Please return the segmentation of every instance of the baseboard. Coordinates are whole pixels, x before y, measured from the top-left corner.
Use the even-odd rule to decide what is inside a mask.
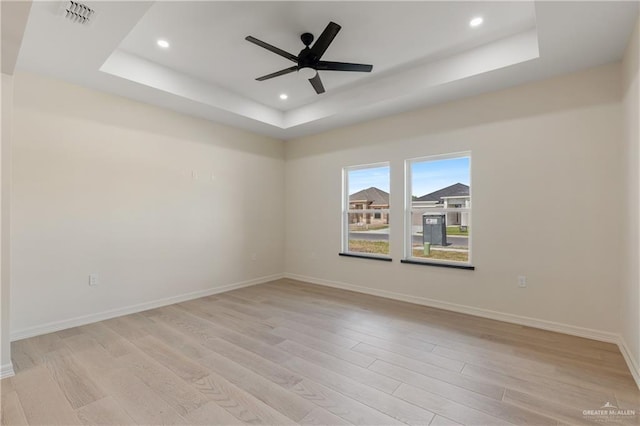
[[[17,330],[11,332],[11,341],[19,340],[39,335],[45,334],[92,323],[116,317],[135,313],[168,305],[208,296],[241,288],[247,287],[272,281],[283,278],[283,274],[274,274],[271,275],[236,283],[183,294],[116,309],[104,311],[99,313],[76,317]]]
[[[284,277],[316,284],[378,296],[387,298],[446,310],[526,326],[607,342],[617,344],[619,340],[619,334],[607,332],[533,318],[474,307],[417,296],[364,287],[356,285],[304,276],[285,272]]]
[[[285,273],[283,277],[314,284],[347,290],[421,305],[491,319],[571,335],[610,343],[617,344],[627,364],[636,383],[640,390],[640,368],[633,358],[629,349],[621,335],[614,333],[591,329],[550,321],[495,311],[416,296],[365,287],[290,273]]]
[[[416,296],[369,288],[351,284],[284,272],[284,277],[300,281],[382,297],[465,314],[546,330],[610,343],[617,344],[639,389],[640,389],[640,368],[635,360],[621,335],[614,333],[591,329],[550,321],[495,311]]]
[[[0,380],[6,378],[14,376],[15,374],[12,363],[10,362],[7,364],[3,364],[5,365],[0,366]]]
[[[632,353],[628,347],[624,339],[620,334],[619,338],[618,345],[623,356],[639,389],[640,389],[640,366],[636,360],[633,356]]]

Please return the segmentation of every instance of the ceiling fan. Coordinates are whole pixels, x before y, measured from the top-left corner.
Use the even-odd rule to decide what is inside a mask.
[[[373,67],[372,65],[328,61],[322,61],[321,58],[342,27],[334,22],[330,22],[311,48],[310,46],[315,37],[310,33],[303,33],[300,38],[305,47],[297,56],[276,47],[251,36],[246,36],[246,40],[294,62],[296,65],[279,71],[256,78],[259,82],[290,73],[296,71],[310,82],[317,94],[325,93],[325,90],[319,75],[317,71],[340,71],[363,72],[371,72]]]

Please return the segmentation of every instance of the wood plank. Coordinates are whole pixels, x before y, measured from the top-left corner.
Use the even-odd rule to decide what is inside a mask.
[[[371,424],[373,421],[377,422],[382,420],[389,421],[386,416],[376,415],[372,416],[369,409],[354,401],[342,396],[331,390],[305,380],[299,376],[283,368],[276,364],[226,342],[222,341],[217,344],[216,352],[227,359],[231,359],[242,366],[255,372],[270,381],[335,414],[355,423]]]
[[[28,423],[18,396],[14,390],[9,392],[2,392],[0,400],[0,425],[7,426],[14,426],[27,425]]]
[[[433,350],[436,345],[419,340],[407,338],[401,334],[393,334],[388,332],[382,333],[348,322],[322,320],[315,318],[302,318],[298,315],[294,315],[296,321],[277,318],[268,320],[269,323],[293,329],[303,333],[307,333],[316,337],[347,348],[351,348],[360,342],[363,342],[389,350],[397,347],[399,351],[408,348],[408,352],[418,353],[414,351],[420,351],[421,354]]]
[[[430,426],[461,426],[461,424],[442,416],[438,415],[436,415],[430,424]]]
[[[369,368],[374,371],[393,377],[395,375],[404,379],[398,379],[405,383],[415,385],[420,382],[427,383],[436,380],[450,384],[466,390],[474,392],[496,400],[501,400],[504,393],[504,387],[499,385],[489,383],[460,375],[456,373],[452,374],[447,371],[430,368],[429,370],[420,369],[419,371],[405,366],[404,367],[381,360],[377,360]],[[408,372],[413,378],[406,378],[402,371]]]
[[[130,353],[134,348],[132,344],[126,339],[101,322],[99,323],[95,323],[79,327],[83,334],[89,335],[98,343],[110,354],[115,357]],[[65,339],[66,342],[69,339]]]
[[[260,355],[274,362],[282,362],[291,356],[282,351],[276,349],[272,346],[248,336],[230,330],[226,330],[219,328],[210,321],[204,319],[190,314],[188,312],[170,307],[166,307],[156,313],[155,318],[184,333],[201,343],[206,348],[212,349],[218,339],[223,338],[227,341],[245,349]]]
[[[462,374],[482,381],[486,383],[493,383],[497,385],[533,395],[549,400],[561,402],[566,405],[578,408],[583,408],[587,405],[592,406],[597,406],[605,401],[612,401],[616,399],[614,392],[595,391],[578,386],[541,378],[535,381],[530,380],[532,376],[528,374],[523,374],[516,376],[499,372],[469,364],[467,364],[463,370]]]
[[[81,424],[63,393],[50,375],[48,370],[44,365],[40,365],[21,372],[12,378],[15,390],[18,396],[26,418],[29,424],[66,425],[74,425]]]
[[[14,391],[14,389],[12,381],[10,377],[6,377],[8,378],[1,379],[0,382],[0,395],[3,393],[9,393]]]
[[[569,407],[535,397],[531,395],[509,389],[507,389],[504,396],[504,401],[510,404],[528,409],[557,419],[558,421],[567,422],[571,424],[585,425],[594,423],[584,417],[582,413],[584,409],[597,409],[601,407],[587,407],[580,409]]]
[[[250,304],[243,300],[239,300],[233,297],[231,293],[224,293],[220,299],[216,303],[217,306],[221,306],[226,308],[229,310],[234,310],[240,312],[258,319],[265,320],[271,317],[271,313],[265,311]]]
[[[305,376],[312,381],[334,390],[352,399],[362,403],[389,416],[401,422],[411,424],[428,424],[427,420],[432,418],[434,412],[426,411],[393,396],[326,369],[318,366],[299,358],[294,358],[283,364],[286,368]]]
[[[312,363],[355,380],[363,384],[390,394],[400,385],[399,381],[389,378],[371,370],[356,366],[332,356],[298,344],[291,341],[284,341],[276,346],[292,354],[306,360]]]
[[[114,358],[104,347],[89,336],[80,335],[65,339],[65,344],[71,348],[77,347],[74,356],[98,385],[102,389],[117,402],[122,409],[138,424],[182,424],[186,422],[169,404],[164,401],[148,386],[128,370],[126,365],[121,362],[122,355]]]
[[[135,422],[111,396],[106,397],[91,403],[77,410],[77,415],[83,424],[88,426],[93,425],[125,425],[132,424]]]
[[[239,387],[230,382],[215,372],[212,372],[207,376],[194,382],[194,386],[200,391],[236,418],[245,423],[254,424],[295,425],[295,422],[270,406]]]
[[[58,336],[51,334],[11,342],[12,360],[15,372],[24,371],[37,366],[42,365],[44,361],[44,357],[48,352],[63,348],[64,344]]]
[[[467,425],[510,425],[511,423],[466,406],[406,384],[402,384],[396,391],[394,395],[407,401],[439,415],[449,418],[459,423]]]
[[[214,402],[208,402],[208,403],[199,407],[195,410],[188,413],[185,417],[191,425],[205,425],[209,426],[214,425],[231,425],[244,424],[243,422],[230,414],[225,410]]]
[[[194,387],[180,378],[167,368],[161,365],[151,358],[141,353],[131,353],[120,358],[120,361],[126,366],[126,370],[139,379],[151,389],[180,415],[187,418],[187,414],[197,409],[208,402],[208,399]]]
[[[546,363],[523,359],[505,354],[486,352],[482,350],[477,350],[461,348],[451,349],[438,346],[434,349],[434,353],[464,361],[473,365],[515,376],[527,375],[527,380],[542,383],[557,382],[563,384],[573,385],[596,391],[602,391],[606,392],[615,389],[620,392],[637,392],[637,388],[627,381],[619,382],[617,376],[611,376],[606,380],[598,381],[599,376],[593,377],[585,371],[578,370],[568,371],[550,361]]]
[[[164,323],[150,318],[149,324],[145,327],[151,335],[161,340],[173,349],[181,353],[188,358],[195,359],[203,357],[209,354],[209,350],[204,347],[198,342]]]
[[[140,380],[123,369],[118,369],[111,372],[105,380],[99,382],[101,386],[107,390],[135,422],[139,424],[172,425],[182,425],[188,422],[165,402]]]
[[[133,340],[147,336],[149,334],[145,327],[148,323],[145,317],[138,314],[132,314],[107,320],[102,322],[106,327],[111,329],[119,335],[128,340]]]
[[[199,360],[202,364],[226,379],[272,407],[297,423],[313,410],[313,405],[295,394],[283,388],[248,369],[216,353],[213,354]]]
[[[246,368],[251,370],[272,382],[285,388],[290,388],[301,381],[302,377],[258,355],[220,339],[217,342],[211,342],[210,346],[213,351],[226,358],[232,360],[236,363]]]
[[[324,426],[328,425],[339,426],[343,426],[354,424],[349,422],[348,422],[337,416],[332,414],[326,410],[316,408],[301,420],[299,424],[305,426]]]
[[[368,425],[377,424],[389,425],[396,424],[428,424],[431,413],[425,412],[424,423],[416,423],[423,419],[408,418],[406,422],[401,422],[382,412],[350,398],[342,394],[308,379],[305,379],[293,387],[292,391],[315,404],[330,413],[341,418],[350,424]],[[316,408],[311,412],[317,412]]]
[[[383,366],[385,373],[396,379],[426,391],[440,396],[499,418],[511,423],[519,425],[542,425],[555,426],[557,421],[548,417],[543,416],[533,412],[506,404],[501,401],[480,394],[451,384],[444,381],[433,379],[400,367],[382,362],[376,360]]]
[[[83,333],[79,327],[75,327],[69,329],[61,330],[57,332],[54,333],[58,338],[63,339]]]
[[[45,364],[54,380],[55,380],[73,409],[77,409],[100,399],[106,396],[104,392],[94,383],[83,368],[75,360],[71,351],[65,347],[65,348],[48,353],[44,356]]]
[[[108,372],[118,368],[123,368],[123,365],[119,364],[118,359],[108,352],[106,348],[98,342],[91,336],[83,333],[65,339],[65,346],[71,350],[76,361],[88,372],[89,376],[98,378],[105,376]]]
[[[305,346],[336,357],[340,359],[365,368],[372,364],[375,360],[375,358],[340,346],[324,340],[315,338],[303,333],[284,327],[278,327],[273,329],[272,333],[285,339],[290,340]]]
[[[424,352],[420,359],[410,358],[363,343],[360,343],[352,348],[354,351],[369,355],[380,359],[397,360],[402,363],[410,363],[414,360],[423,364],[427,364],[458,373],[462,371],[465,363],[438,355],[431,352]]]
[[[276,344],[284,340],[270,333],[273,327],[263,323],[256,323],[253,318],[243,319],[238,319],[244,315],[237,312],[233,317],[220,308],[213,311],[206,309],[201,301],[198,299],[176,305],[177,308],[183,309],[191,314],[205,319],[214,323],[220,328],[240,333],[270,345]]]
[[[277,318],[274,318],[267,321],[275,327],[286,327],[293,330],[311,335],[317,338],[345,348],[350,348],[358,344],[358,340],[347,338],[335,333],[307,325],[304,323],[292,321],[288,319]]]
[[[150,335],[147,335],[141,338],[138,338],[133,341],[134,345],[147,355],[155,360],[162,365],[166,367],[179,377],[190,382],[200,379],[208,374],[207,370],[193,361],[166,345],[160,340]]]

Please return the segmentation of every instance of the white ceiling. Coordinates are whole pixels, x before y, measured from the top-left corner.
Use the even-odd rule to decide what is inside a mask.
[[[84,2],[97,11],[91,25],[72,24],[61,16],[61,2],[37,2],[32,5],[16,69],[41,73],[79,84],[280,138],[288,139],[418,107],[430,105],[619,60],[624,50],[638,12],[638,2],[540,2],[524,1],[502,2],[242,2]],[[373,73],[320,72],[327,93],[316,95],[309,83],[294,73],[260,83],[254,78],[291,66],[291,62],[244,40],[249,34],[297,55],[303,46],[298,36],[305,31],[318,36],[330,20],[343,27],[322,59],[374,64]],[[469,28],[468,21],[476,15],[486,19],[480,28]],[[155,43],[160,37],[170,42],[170,49],[160,49]],[[287,101],[279,100],[279,93],[288,93]]]

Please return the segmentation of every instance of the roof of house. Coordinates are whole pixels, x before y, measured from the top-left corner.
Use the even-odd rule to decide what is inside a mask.
[[[469,186],[461,183],[457,183],[442,189],[433,192],[422,196],[413,201],[440,201],[444,197],[454,197],[469,196]]]
[[[371,187],[355,193],[349,196],[349,201],[360,201],[365,200],[369,202],[369,204],[376,205],[389,205],[389,193],[375,187]]]

